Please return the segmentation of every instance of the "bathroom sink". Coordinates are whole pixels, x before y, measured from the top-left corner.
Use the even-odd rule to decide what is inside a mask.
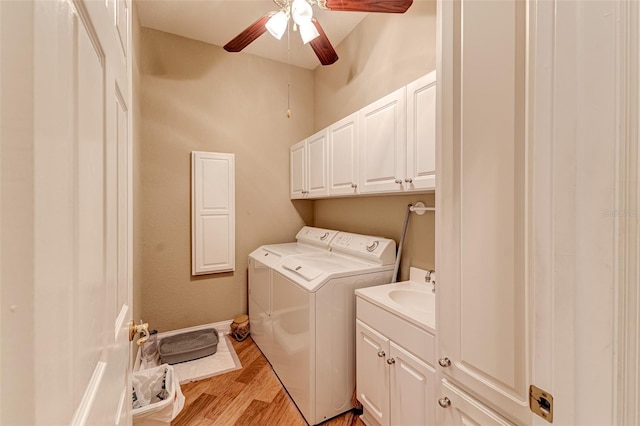
[[[410,267],[410,280],[358,289],[355,292],[358,297],[371,303],[435,335],[436,325],[436,311],[435,304],[436,294],[432,292],[432,286],[425,281],[426,270]]]
[[[407,308],[418,311],[425,311],[429,305],[428,300],[429,295],[426,292],[409,289],[399,289],[397,290],[393,290],[389,292],[389,298],[395,302]]]

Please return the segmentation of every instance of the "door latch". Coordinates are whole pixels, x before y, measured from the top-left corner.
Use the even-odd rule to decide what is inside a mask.
[[[553,396],[549,393],[533,385],[530,385],[529,392],[529,402],[530,410],[534,413],[551,423],[553,422]]]

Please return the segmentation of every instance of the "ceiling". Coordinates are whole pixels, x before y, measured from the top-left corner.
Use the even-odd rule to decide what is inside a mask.
[[[277,6],[270,0],[137,0],[139,21],[142,26],[221,46],[225,44],[267,12],[277,10]],[[289,58],[292,65],[314,70],[319,63],[310,46],[303,45],[297,32],[291,32],[290,49],[288,53],[286,32],[281,40],[277,40],[266,32],[241,52],[251,54],[281,62],[287,63]],[[313,5],[314,16],[318,19],[334,48],[354,29],[367,14],[358,12],[334,12],[324,11]]]

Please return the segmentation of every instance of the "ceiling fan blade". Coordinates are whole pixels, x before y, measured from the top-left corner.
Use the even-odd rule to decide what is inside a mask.
[[[392,13],[402,13],[406,12],[413,2],[413,0],[326,0],[326,8],[335,11],[350,11],[369,12]]]
[[[270,18],[272,14],[268,13],[249,26],[224,46],[224,49],[229,52],[239,52],[242,50],[254,41],[260,36],[267,31],[265,24]]]
[[[317,30],[320,35],[309,42],[313,50],[320,61],[322,65],[330,65],[334,63],[338,60],[338,56],[320,24],[315,18],[312,18],[312,21]]]

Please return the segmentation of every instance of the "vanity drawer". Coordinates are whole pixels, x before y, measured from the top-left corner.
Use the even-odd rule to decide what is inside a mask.
[[[361,321],[404,348],[416,356],[423,361],[433,366],[435,358],[435,336],[427,331],[418,327],[382,308],[359,297],[356,297],[356,317]]]

